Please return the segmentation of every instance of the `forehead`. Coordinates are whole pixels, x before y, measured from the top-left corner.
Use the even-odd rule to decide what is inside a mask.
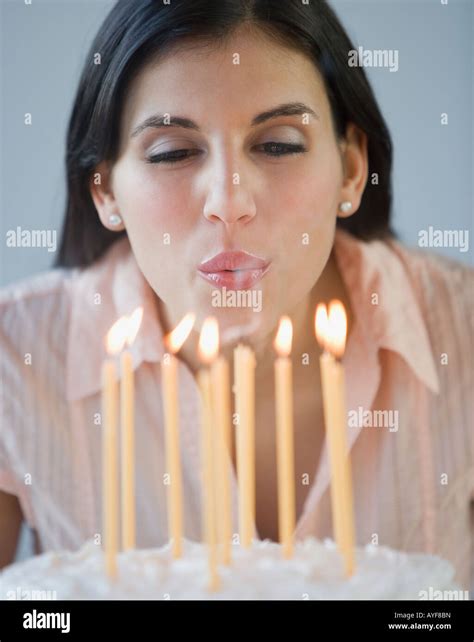
[[[276,42],[260,32],[241,28],[223,44],[179,43],[165,54],[145,65],[129,85],[122,117],[122,132],[127,137],[137,123],[155,113],[175,113],[193,118],[205,129],[207,124],[248,125],[255,114],[277,104],[294,101],[306,102],[323,118],[330,110],[321,76],[311,60],[301,52],[290,49]]]

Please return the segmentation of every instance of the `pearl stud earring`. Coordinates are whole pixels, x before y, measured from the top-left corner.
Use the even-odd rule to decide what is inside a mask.
[[[344,213],[348,213],[351,211],[352,207],[352,202],[348,201],[345,201],[341,203],[339,207],[340,211]]]
[[[122,218],[120,215],[116,214],[111,214],[108,219],[109,223],[111,226],[116,227],[122,224]]]

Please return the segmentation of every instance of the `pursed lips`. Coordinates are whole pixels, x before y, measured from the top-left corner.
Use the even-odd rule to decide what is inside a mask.
[[[198,266],[198,273],[207,281],[218,287],[226,287],[229,289],[248,289],[257,283],[264,275],[268,270],[270,266],[270,262],[249,253],[241,251],[226,251],[218,254]]]

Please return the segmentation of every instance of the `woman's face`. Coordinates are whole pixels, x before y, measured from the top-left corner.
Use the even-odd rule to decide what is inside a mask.
[[[197,313],[198,326],[208,314],[216,316],[222,329],[251,330],[266,333],[275,327],[279,318],[305,299],[322,273],[332,247],[338,205],[343,198],[343,161],[331,122],[330,107],[321,78],[308,59],[247,31],[235,34],[224,49],[181,49],[146,67],[132,82],[122,117],[120,154],[110,173],[109,192],[100,210],[105,224],[110,213],[120,213],[140,269],[162,302],[172,326],[189,311]],[[172,124],[142,126],[147,119],[168,117],[188,119],[196,123],[188,128]],[[267,118],[257,116],[282,105],[298,103],[297,113]],[[207,266],[202,264],[223,252],[241,252],[253,255],[226,254]],[[165,162],[162,155],[184,149],[175,155],[177,162]]]

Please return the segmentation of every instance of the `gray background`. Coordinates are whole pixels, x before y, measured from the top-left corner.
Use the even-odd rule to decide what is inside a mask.
[[[399,69],[395,74],[387,68],[365,68],[392,135],[394,144],[394,226],[401,239],[409,245],[416,246],[419,230],[429,228],[469,230],[471,247],[473,230],[472,167],[473,137],[473,2],[469,0],[450,0],[446,6],[439,0],[331,0],[354,45],[370,49],[395,49],[399,51]],[[7,248],[6,232],[19,226],[25,229],[56,229],[59,240],[65,195],[63,162],[66,128],[78,79],[87,50],[102,20],[116,0],[32,0],[32,5],[25,5],[24,0],[0,0],[1,15],[0,155],[0,286],[49,268],[55,257],[44,248]],[[464,254],[456,248],[438,248],[434,251],[473,264],[473,247]],[[24,529],[20,556],[27,554],[30,534]],[[29,128],[24,125],[25,112],[32,112],[33,124]],[[449,126],[440,126],[441,112],[449,113]]]

